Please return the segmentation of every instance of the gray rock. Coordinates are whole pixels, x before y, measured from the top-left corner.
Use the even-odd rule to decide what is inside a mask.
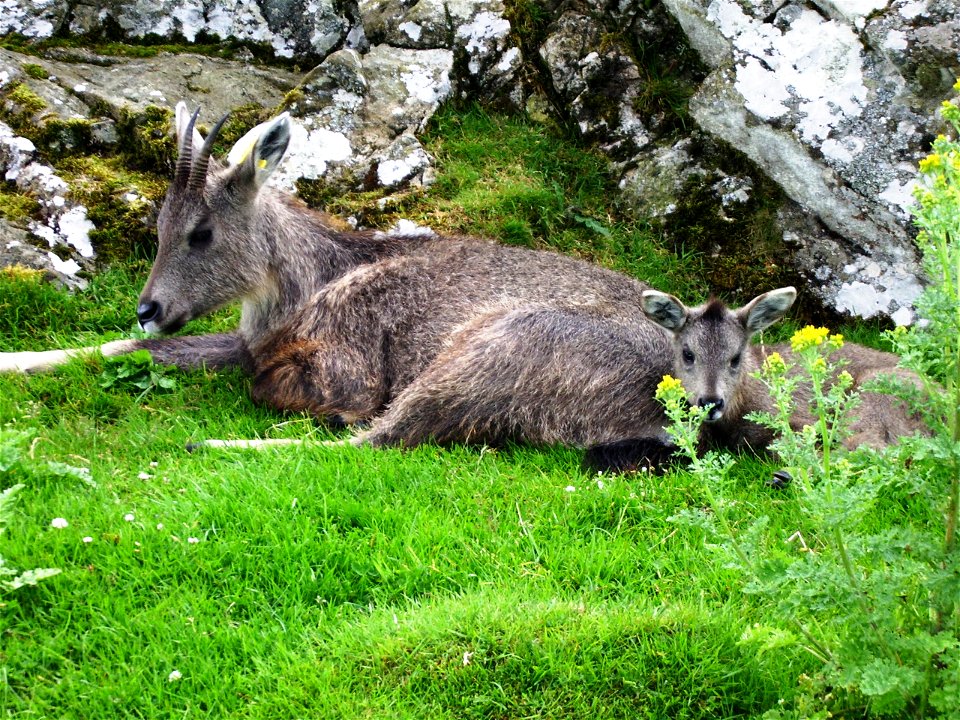
[[[50,37],[61,28],[66,19],[69,8],[66,0],[3,0],[0,4],[0,34],[16,33],[32,39],[42,39]]]
[[[689,137],[672,144],[656,147],[636,156],[634,166],[622,175],[619,186],[624,198],[640,217],[666,218],[676,210],[678,199],[693,180],[706,180],[712,174],[692,152],[693,141]]]
[[[453,52],[441,49],[423,50],[400,49],[377,45],[363,56],[349,49],[332,54],[306,77],[297,91],[291,94],[290,111],[297,121],[290,151],[275,180],[283,187],[292,187],[297,178],[320,179],[347,189],[391,187],[406,183],[420,183],[431,161],[415,136],[452,91],[450,76],[453,65]]]
[[[651,137],[635,109],[635,100],[642,87],[641,75],[629,52],[617,39],[605,38],[603,28],[593,16],[570,11],[565,13],[557,20],[540,49],[540,55],[550,74],[554,91],[564,100],[570,116],[585,138],[597,141],[606,152],[618,159],[632,158],[649,143]]]
[[[117,119],[124,113],[142,113],[148,106],[171,107],[181,99],[193,99],[204,107],[204,117],[218,117],[241,105],[258,104],[267,107],[279,106],[287,92],[294,88],[300,80],[300,75],[278,68],[267,68],[193,54],[163,54],[147,59],[132,59],[83,53],[59,60],[22,55],[0,49],[0,91],[16,82],[23,82],[47,105],[33,120],[38,125],[54,120],[84,119],[88,120]],[[23,72],[22,67],[27,64],[41,66],[48,78],[34,78]],[[109,143],[114,134],[108,127],[101,127],[96,131],[103,141]]]
[[[789,198],[816,220],[817,232],[807,222],[783,226],[786,241],[799,249],[795,258],[799,271],[810,280],[810,288],[830,309],[866,317],[883,314],[905,320],[918,290],[920,274],[908,214],[916,164],[933,132],[931,97],[942,100],[950,78],[960,69],[960,40],[955,3],[939,0],[928,2],[847,2],[843,0],[747,5],[731,0],[664,0],[706,63],[715,68],[690,103],[691,113],[701,128],[742,151],[783,188]],[[783,223],[797,222],[793,213],[781,213]]]
[[[85,288],[86,280],[77,276],[71,261],[63,261],[51,251],[45,251],[33,245],[30,233],[26,230],[0,218],[0,267],[20,267],[43,272],[45,278],[69,289]]]
[[[517,105],[522,94],[519,89],[517,75],[521,65],[520,49],[511,41],[509,22],[504,15],[504,4],[498,0],[421,0],[412,3],[404,0],[377,1],[361,0],[359,6],[364,28],[372,42],[406,49],[448,49],[455,53],[465,71],[456,81],[464,93],[489,99],[504,95],[514,97]]]
[[[38,160],[33,144],[28,139],[16,136],[8,126],[0,122],[0,167],[7,181],[12,181],[18,189],[35,197],[41,206],[44,222],[31,221],[29,227],[37,236],[47,240],[51,247],[60,244],[71,247],[84,258],[91,258],[95,255],[88,235],[93,226],[86,217],[86,209],[83,205],[75,204],[69,199],[69,186],[53,169]]]
[[[80,34],[98,31],[106,19],[112,19],[130,37],[141,37],[151,34],[169,38],[178,33],[192,43],[200,33],[222,38],[232,38],[269,45],[279,57],[291,57],[308,55],[323,56],[346,43],[349,36],[354,43],[363,44],[362,34],[355,33],[356,15],[349,12],[350,3],[341,3],[330,0],[161,0],[89,0],[81,6],[83,12],[74,12],[70,30]]]
[[[67,183],[57,176],[53,169],[38,160],[35,147],[30,140],[16,135],[7,125],[0,123],[0,171],[7,182],[11,182],[21,191],[34,197],[38,202],[42,219],[26,221],[26,227],[15,228],[9,223],[4,223],[6,257],[29,258],[18,262],[37,269],[42,268],[54,273],[66,283],[75,286],[82,283],[75,275],[83,267],[89,268],[94,252],[88,235],[94,227],[87,217],[87,207],[71,200]],[[41,253],[31,246],[37,243],[45,243],[52,249],[57,249],[59,254],[51,252]]]
[[[212,37],[229,38],[268,45],[280,57],[324,56],[338,47],[366,48],[366,42],[355,3],[332,0],[85,0],[70,2],[66,0],[4,0],[0,5],[0,33],[20,33],[30,38],[42,39],[50,37],[67,23],[71,32],[79,34],[99,33],[106,22],[112,22],[130,38],[154,35],[165,38],[183,37],[192,43],[202,33]]]

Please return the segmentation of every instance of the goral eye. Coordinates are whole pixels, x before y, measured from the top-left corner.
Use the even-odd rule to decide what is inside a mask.
[[[695,360],[695,356],[693,352],[688,348],[684,348],[682,351],[682,357],[683,361],[687,364],[693,364]]]
[[[196,249],[203,249],[211,244],[213,237],[213,232],[210,227],[203,225],[199,225],[192,230],[188,236],[187,240],[189,247]]]
[[[730,365],[731,369],[735,370],[739,368],[741,361],[741,356],[740,352],[730,359]]]

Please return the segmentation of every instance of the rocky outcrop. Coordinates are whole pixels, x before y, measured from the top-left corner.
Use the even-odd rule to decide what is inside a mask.
[[[272,0],[219,2],[192,0],[109,0],[30,2],[7,0],[0,5],[0,30],[40,40],[65,31],[96,36],[108,32],[129,39],[154,36],[191,41],[223,38],[269,46],[278,57],[317,61],[307,74],[235,60],[224,60],[200,55],[159,53],[145,59],[100,55],[79,49],[55,48],[33,57],[0,50],[0,95],[6,116],[25,137],[11,136],[52,156],[90,150],[111,152],[131,138],[123,138],[124,128],[136,127],[150,135],[168,123],[164,113],[182,98],[203,106],[202,120],[208,123],[239,106],[260,106],[265,115],[286,108],[296,120],[291,152],[272,182],[294,190],[298,181],[317,181],[345,189],[395,188],[429,181],[432,161],[416,137],[440,104],[457,93],[516,96],[519,50],[511,44],[503,4],[495,0],[480,2],[361,3],[326,0]],[[50,233],[34,229],[34,241],[49,241]]]
[[[5,180],[37,200],[40,218],[27,220],[22,227],[3,221],[0,231],[0,255],[10,264],[20,264],[35,269],[45,269],[64,284],[73,287],[85,284],[76,273],[87,265],[95,253],[88,235],[93,226],[87,216],[87,208],[69,199],[69,186],[52,168],[38,160],[35,147],[30,140],[16,135],[6,124],[0,122],[0,170]],[[41,252],[27,241],[30,235],[43,241],[49,246],[49,250]],[[54,249],[60,250],[60,254],[53,253]]]
[[[441,49],[410,50],[378,45],[362,56],[351,49],[335,52],[304,78],[297,91],[289,96],[287,107],[298,121],[290,150],[277,182],[290,188],[298,178],[310,180],[322,179],[351,188],[395,187],[410,182],[421,183],[431,161],[415,136],[451,92],[452,52]]]
[[[287,93],[296,86],[302,75],[282,69],[243,65],[239,63],[200,55],[162,53],[144,60],[103,55],[80,50],[56,50],[43,57],[30,57],[0,49],[0,91],[4,96],[5,110],[39,131],[49,129],[48,142],[66,144],[46,148],[54,151],[71,149],[70,144],[86,139],[101,147],[114,146],[118,139],[116,124],[124,117],[142,115],[150,107],[170,108],[181,98],[192,98],[203,107],[205,119],[218,118],[235,108],[250,104],[271,108],[279,107]],[[74,125],[72,138],[69,123],[80,120],[85,122]]]
[[[919,291],[919,272],[907,217],[916,165],[936,130],[933,109],[947,94],[960,65],[960,26],[956,4],[937,0],[904,2],[827,0],[818,2],[760,3],[747,10],[734,0],[665,0],[712,71],[690,102],[691,114],[702,129],[738,148],[764,170],[817,226],[811,233],[808,219],[800,226],[783,227],[797,266],[823,301],[839,311],[865,317],[883,314],[908,322],[911,302]]]
[[[0,33],[17,33],[40,40],[67,31],[75,34],[96,35],[109,28],[130,38],[142,38],[149,35],[167,38],[184,38],[190,43],[201,37],[232,38],[267,45],[280,57],[321,57],[340,47],[364,48],[366,42],[354,2],[334,2],[330,0],[157,0],[30,0],[24,1],[6,0],[0,7]]]
[[[159,36],[176,41],[226,38],[268,47],[278,56],[311,64],[306,74],[181,54],[134,61],[50,50],[37,59],[0,54],[0,90],[8,118],[51,128],[42,138],[51,152],[70,151],[70,143],[106,147],[117,141],[117,118],[185,98],[204,106],[204,119],[243,104],[288,109],[298,122],[294,153],[276,180],[291,188],[304,179],[346,189],[398,188],[430,181],[431,161],[416,137],[439,104],[450,98],[473,98],[552,115],[608,154],[626,200],[640,216],[654,218],[678,245],[704,253],[716,289],[754,293],[776,282],[801,281],[826,308],[863,318],[882,314],[907,323],[921,283],[908,212],[916,164],[939,129],[934,111],[960,72],[960,12],[952,0],[763,0],[559,1],[531,4],[507,0],[228,0],[5,0],[0,5],[0,30],[38,39],[65,32],[132,38]]]

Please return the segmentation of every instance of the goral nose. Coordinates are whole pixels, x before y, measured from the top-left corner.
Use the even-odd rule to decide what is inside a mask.
[[[724,401],[721,397],[702,397],[698,399],[697,405],[701,407],[706,407],[710,409],[705,421],[709,422],[714,422],[720,419],[723,415]]]
[[[151,322],[157,322],[161,315],[161,307],[159,303],[155,301],[141,302],[137,308],[137,315],[139,323],[142,327]]]

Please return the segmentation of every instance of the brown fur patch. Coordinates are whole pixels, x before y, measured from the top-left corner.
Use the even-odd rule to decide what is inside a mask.
[[[318,387],[313,381],[316,344],[309,341],[298,341],[284,345],[270,355],[258,369],[251,392],[254,402],[282,410],[310,412],[319,415],[324,403]]]

